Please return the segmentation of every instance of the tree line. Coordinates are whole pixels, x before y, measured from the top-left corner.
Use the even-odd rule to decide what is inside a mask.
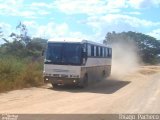
[[[0,28],[0,43],[4,43],[0,45],[0,77],[0,92],[7,91],[15,89],[20,89],[25,87],[38,86],[43,84],[43,57],[41,57],[42,50],[45,48],[47,41],[46,39],[38,38],[33,38],[28,35],[27,27],[23,24],[20,22],[16,27],[16,29],[20,32],[16,33],[12,33],[8,36],[4,35],[3,28]]]
[[[158,40],[155,38],[148,35],[147,35],[140,33],[130,31],[126,32],[117,33],[113,31],[114,32],[108,32],[105,37],[104,42],[103,40],[104,44],[112,45],[111,46],[116,43],[129,43],[128,46],[134,44],[136,48],[139,55],[144,63],[155,64],[160,62],[160,40]]]

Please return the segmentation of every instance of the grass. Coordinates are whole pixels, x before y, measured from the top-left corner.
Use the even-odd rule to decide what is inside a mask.
[[[2,92],[16,89],[20,89],[26,87],[39,86],[43,84],[42,69],[42,61],[33,61],[30,59],[21,59],[11,56],[8,57],[0,58],[0,92]]]

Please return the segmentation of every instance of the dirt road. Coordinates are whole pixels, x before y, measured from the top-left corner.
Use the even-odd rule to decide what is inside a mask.
[[[146,67],[141,67],[137,72],[116,78],[117,77],[111,77],[104,81],[97,84],[84,89],[74,88],[69,87],[52,89],[51,85],[47,85],[39,88],[26,88],[22,90],[17,90],[6,93],[0,93],[0,113],[160,113],[160,67],[150,66]]]

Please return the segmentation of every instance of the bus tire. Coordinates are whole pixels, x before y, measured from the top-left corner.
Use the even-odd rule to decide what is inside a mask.
[[[81,84],[79,86],[80,88],[84,88],[88,86],[88,77],[89,76],[85,75],[82,80]]]
[[[104,79],[107,75],[106,76],[106,71],[104,69],[102,72],[102,76]]]
[[[50,83],[52,84],[52,88],[56,88],[58,85],[54,83]]]

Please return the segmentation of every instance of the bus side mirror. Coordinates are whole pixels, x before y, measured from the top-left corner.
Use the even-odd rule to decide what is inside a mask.
[[[86,49],[84,48],[83,47],[83,52],[82,53],[83,57],[86,57],[87,55]]]
[[[84,52],[82,53],[84,58],[88,55],[86,54],[88,53]]]

